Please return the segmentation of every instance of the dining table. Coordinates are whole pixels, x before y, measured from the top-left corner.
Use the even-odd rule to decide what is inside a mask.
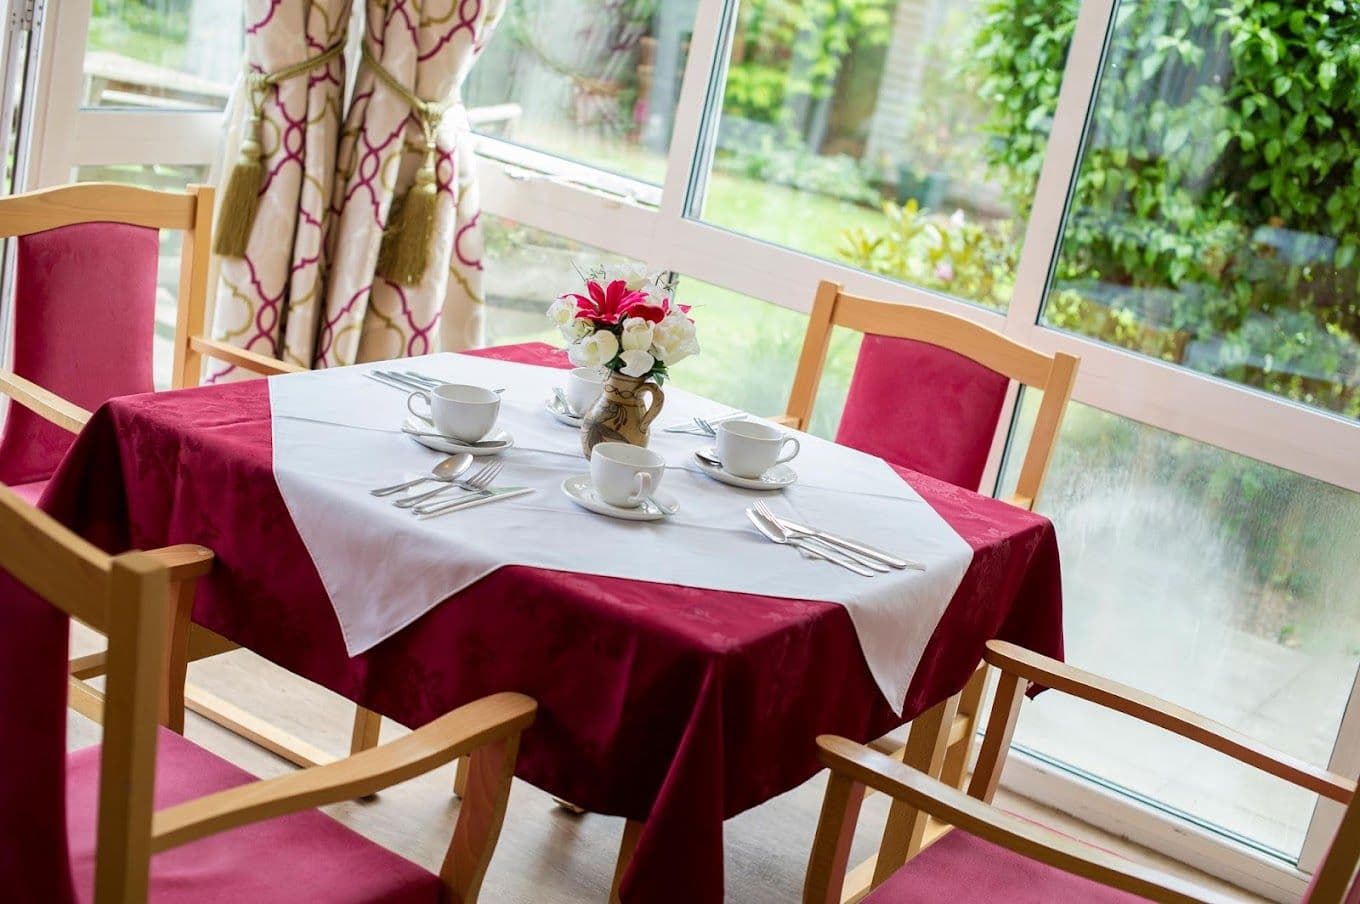
[[[96,410],[42,495],[41,506],[73,530],[111,552],[194,542],[215,552],[214,569],[197,584],[193,622],[372,711],[413,729],[490,692],[519,691],[539,701],[538,719],[522,740],[516,776],[590,812],[621,816],[637,827],[614,892],[623,902],[723,901],[723,823],[805,782],[819,770],[815,738],[829,732],[863,742],[876,738],[957,695],[978,669],[985,643],[996,637],[1060,659],[1063,652],[1061,576],[1055,531],[1045,517],[902,467],[891,468],[966,544],[972,555],[915,660],[903,698],[889,701],[870,669],[847,608],[834,602],[510,564],[482,576],[362,652],[352,653],[323,579],[282,494],[275,471],[269,380],[247,380],[113,399]],[[562,351],[539,342],[467,353],[542,368],[545,396],[569,363]],[[587,543],[597,515],[581,510],[578,529],[562,543]]]

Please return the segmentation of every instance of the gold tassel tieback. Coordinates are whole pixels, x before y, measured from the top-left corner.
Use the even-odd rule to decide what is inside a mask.
[[[271,73],[249,71],[246,75],[248,98],[251,110],[244,132],[237,162],[233,167],[222,195],[215,234],[214,251],[220,256],[240,258],[245,255],[257,211],[265,174],[262,143],[263,109],[270,88],[286,80],[303,74],[332,60],[342,52],[343,44],[337,44],[318,55]]]
[[[363,62],[372,68],[376,77],[401,98],[420,123],[423,135],[424,155],[410,188],[392,200],[377,259],[376,275],[395,283],[412,286],[420,284],[429,266],[433,248],[437,196],[438,132],[444,116],[456,103],[456,99],[438,102],[424,101],[403,85],[382,66],[365,43],[363,47]]]

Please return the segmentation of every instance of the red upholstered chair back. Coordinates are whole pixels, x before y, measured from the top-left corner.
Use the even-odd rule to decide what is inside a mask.
[[[112,397],[153,391],[152,344],[159,249],[157,229],[116,223],[93,221],[20,236],[18,242],[13,348],[14,373],[89,411]],[[0,428],[0,482],[18,484],[44,480],[51,475],[74,438],[71,433],[22,406],[13,405]]]
[[[65,757],[68,617],[33,593],[0,562],[0,887],[6,900],[56,902],[75,900],[69,866],[65,817]],[[10,502],[7,508],[23,504],[9,490],[0,490]],[[0,537],[10,538],[0,527]],[[0,559],[7,552],[0,545]]]
[[[973,491],[980,485],[1010,382],[1009,378],[949,349],[919,341],[871,334],[863,339],[835,441]]]
[[[3,901],[64,902],[75,900],[67,836],[65,727],[68,690],[67,632],[71,616],[109,635],[105,689],[107,705],[100,751],[101,774],[116,779],[100,782],[97,831],[96,898],[102,901],[144,901],[147,889],[154,767],[169,588],[167,569],[142,552],[109,557],[24,501],[8,487],[0,486],[0,888]]]
[[[964,318],[927,308],[860,298],[843,293],[838,284],[823,281],[818,290],[784,421],[804,430],[808,426],[833,327],[839,325],[865,333],[836,441],[968,489],[978,490],[1012,379],[1044,393],[1012,502],[1031,509],[1038,494],[1076,374],[1078,358],[1064,354],[1046,355]]]

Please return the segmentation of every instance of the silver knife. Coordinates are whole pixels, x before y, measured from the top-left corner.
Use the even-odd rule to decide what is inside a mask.
[[[478,494],[470,497],[463,497],[452,502],[434,503],[418,506],[412,510],[422,519],[437,517],[452,512],[510,499],[534,492],[532,487],[510,487],[493,490],[482,491]]]
[[[912,569],[925,572],[925,566],[920,563],[901,559],[877,548],[786,519],[781,516],[775,519],[786,529],[798,534],[802,534],[878,560],[897,569]]]
[[[402,391],[408,394],[413,390],[407,385],[379,375],[374,372],[364,372],[364,376],[384,386]]]

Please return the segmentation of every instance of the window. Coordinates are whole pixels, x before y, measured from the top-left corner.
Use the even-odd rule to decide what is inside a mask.
[[[1069,661],[1190,708],[1316,765],[1326,766],[1360,657],[1360,607],[1354,593],[1354,563],[1360,559],[1360,495],[1075,403],[1067,412],[1039,509],[1055,521],[1063,561],[1066,644]],[[1297,856],[1310,820],[1315,796],[1130,719],[1054,694],[1041,695],[1020,721],[1017,743],[1286,857]],[[1032,396],[1022,404],[1017,444],[1024,443],[1039,407]],[[1004,485],[1012,487],[1020,462],[1012,455]]]
[[[664,178],[678,95],[694,18],[695,4],[636,0],[602,3],[579,0],[519,0],[508,5],[505,17],[468,79],[464,97],[475,129],[512,143],[583,162],[648,183],[660,184]]]
[[[977,0],[838,0],[828,3],[792,3],[755,0],[741,4],[729,58],[712,174],[701,212],[706,222],[997,309],[1010,302],[1026,211],[1034,191],[1037,167],[1008,168],[1007,150],[991,139],[994,131],[1015,126],[1035,159],[1042,159],[1049,118],[1025,117],[1017,125],[1004,88],[1013,76],[1012,48],[1004,39],[1013,11],[992,9]],[[1060,37],[1040,46],[1052,71],[1031,89],[1037,97],[1054,98],[1067,43]]]
[[[1360,417],[1360,247],[1356,218],[1360,197],[1355,146],[1342,138],[1358,125],[1351,81],[1337,70],[1339,50],[1355,32],[1352,17],[1305,14],[1284,27],[1263,7],[1144,2],[1122,4],[1101,80],[1044,321],[1048,324],[1350,417]],[[1057,27],[1044,23],[1029,30],[1037,38]]]
[[[201,2],[197,0],[93,0],[84,63],[85,89],[81,104],[90,107],[223,110],[241,69],[242,31],[240,0],[228,2]]]

